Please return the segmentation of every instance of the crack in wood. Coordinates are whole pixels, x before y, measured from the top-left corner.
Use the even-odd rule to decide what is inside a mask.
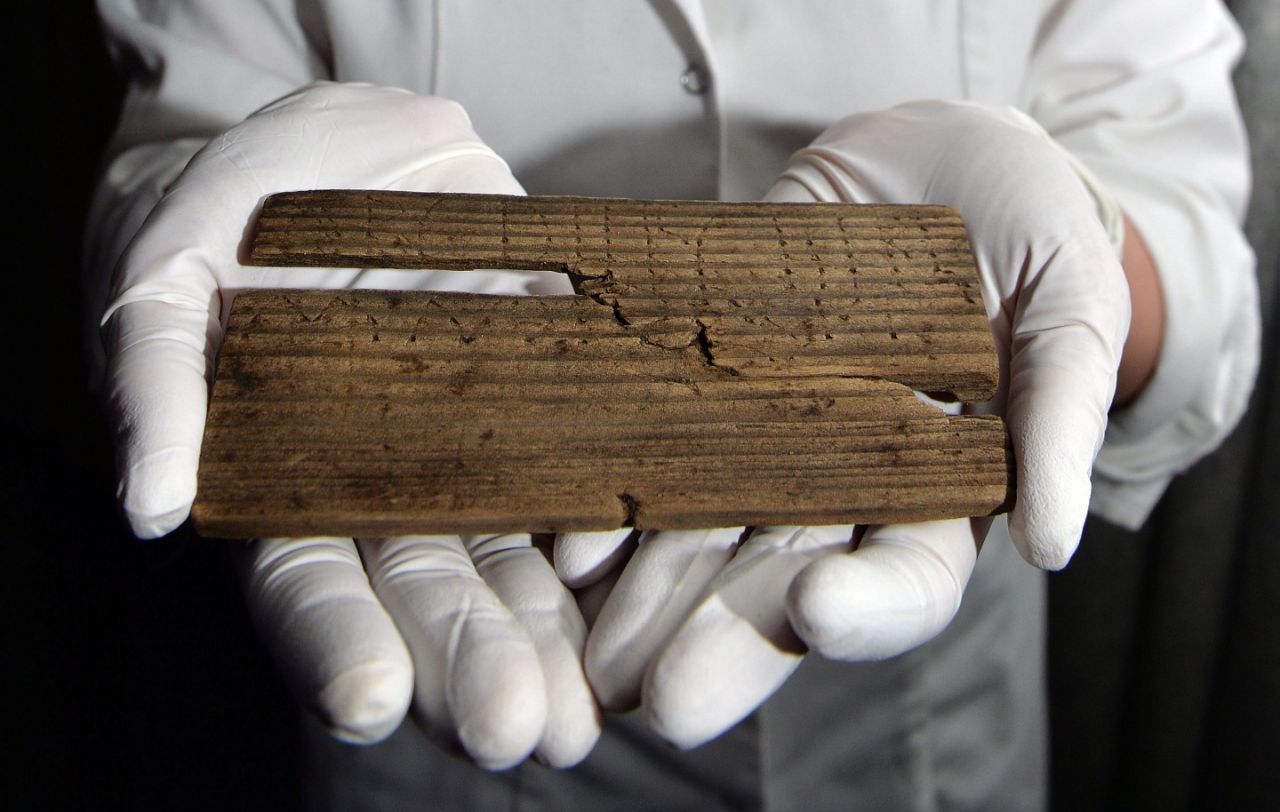
[[[639,500],[629,493],[625,491],[617,494],[617,498],[623,507],[625,512],[625,516],[620,525],[622,527],[636,527],[636,520],[640,507]]]

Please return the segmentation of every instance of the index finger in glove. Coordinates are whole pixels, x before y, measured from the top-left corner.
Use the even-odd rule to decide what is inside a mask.
[[[707,588],[704,595],[649,666],[642,686],[647,719],[654,731],[681,748],[692,748],[718,735],[756,709],[781,686],[800,663],[806,649],[789,626],[784,599],[795,574],[817,558],[836,550],[848,550],[855,530],[851,525],[816,527],[772,527],[756,529]]]
[[[352,539],[330,538],[262,540],[233,549],[248,606],[257,629],[299,699],[341,740],[366,744],[384,739],[401,723],[409,707],[413,686],[413,667],[409,653],[392,620],[374,594]]]
[[[547,718],[546,687],[537,651],[528,633],[479,575],[461,538],[455,536],[420,536],[358,541],[373,588],[397,624],[415,662],[414,710],[432,735],[449,745],[454,738],[477,763],[488,769],[504,769],[522,762],[542,740]]]
[[[648,531],[642,534],[638,548],[622,572],[595,621],[586,645],[585,664],[590,683],[603,709],[614,711],[629,710],[639,703],[644,672],[651,661],[734,552],[744,528],[723,528],[710,530]]]
[[[582,664],[587,628],[574,597],[561,582],[541,552],[533,546],[530,534],[502,534],[466,537],[464,541],[479,574],[507,608],[513,613],[532,639],[544,677],[547,694],[547,723],[534,754],[554,769],[569,767],[585,759],[600,735],[600,714],[587,682]]]

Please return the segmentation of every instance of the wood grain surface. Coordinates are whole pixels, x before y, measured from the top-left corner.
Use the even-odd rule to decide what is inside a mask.
[[[313,534],[369,536],[405,534],[888,522],[989,514],[1007,508],[1011,498],[1012,458],[999,417],[945,415],[914,397],[913,389],[974,402],[992,397],[998,382],[997,362],[964,225],[954,211],[943,207],[775,204],[325,191],[274,195],[263,208],[250,254],[255,265],[554,270],[569,274],[579,295],[531,298],[387,291],[255,291],[237,296],[223,344],[205,434],[194,519],[204,535],[243,537]]]

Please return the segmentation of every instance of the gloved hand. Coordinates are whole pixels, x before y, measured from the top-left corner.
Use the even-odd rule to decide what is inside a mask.
[[[260,287],[462,289],[520,295],[542,276],[516,272],[467,273],[255,268],[239,264],[238,252],[256,206],[270,192],[316,188],[365,188],[524,194],[505,164],[476,136],[464,111],[452,102],[385,88],[324,84],[310,87],[269,106],[210,142],[191,162],[153,211],[117,267],[112,302],[103,318],[109,355],[106,394],[117,437],[120,499],[133,530],[140,537],[160,537],[184,521],[193,500],[209,381],[226,311],[235,290]],[[599,716],[579,663],[587,629],[574,602],[527,535],[470,538],[426,537],[385,540],[311,539],[259,541],[240,551],[248,602],[255,621],[299,695],[341,739],[368,743],[386,736],[402,721],[411,702],[430,733],[457,742],[478,762],[493,769],[516,764],[532,752],[556,767],[583,759],[599,735]]]
[[[1051,570],[1065,566],[1078,542],[1089,503],[1091,464],[1101,445],[1129,317],[1128,288],[1112,236],[1122,222],[1114,204],[1042,130],[1020,113],[968,103],[923,102],[843,119],[795,157],[767,197],[772,201],[948,204],[966,218],[1002,366],[1002,388],[991,408],[1004,412],[1018,465],[1017,503],[1009,518],[1010,535],[1027,562]],[[859,540],[853,527],[757,529],[738,547],[739,530],[646,534],[606,601],[586,643],[588,678],[605,708],[622,709],[642,699],[651,727],[678,746],[693,747],[719,734],[752,711],[785,681],[807,648],[847,662],[887,658],[923,643],[944,628],[958,608],[990,520],[958,520],[867,528]],[[557,540],[556,569],[565,582],[579,587],[593,579],[624,544],[624,534],[566,534]]]

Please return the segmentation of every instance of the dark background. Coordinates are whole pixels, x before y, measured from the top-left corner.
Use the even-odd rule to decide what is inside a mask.
[[[157,543],[133,541],[115,508],[109,434],[86,385],[88,375],[82,354],[79,266],[80,236],[100,156],[114,123],[122,89],[105,52],[90,2],[18,3],[10,33],[40,57],[25,62],[11,85],[6,123],[18,131],[6,191],[18,209],[8,216],[10,254],[5,268],[4,352],[10,377],[3,395],[3,505],[9,558],[3,592],[7,599],[6,697],[12,702],[3,750],[20,758],[6,770],[9,808],[288,809],[298,804],[294,706],[253,637],[222,547],[180,533]]]
[[[294,707],[253,636],[220,546],[179,534],[158,544],[133,541],[115,510],[108,432],[85,385],[78,276],[80,233],[99,156],[112,127],[121,92],[88,4],[21,3],[11,32],[42,54],[13,71],[8,122],[17,131],[8,190],[11,204],[4,340],[10,377],[4,400],[3,515],[7,516],[8,665],[4,669],[10,708],[6,749],[20,756],[10,784],[32,791],[32,808],[101,808],[119,800],[129,808],[291,808],[298,804]],[[1271,809],[1280,790],[1280,476],[1280,405],[1271,329],[1253,410],[1227,446],[1176,482],[1149,526],[1136,535],[1094,522],[1072,566],[1050,580],[1054,809]],[[1236,81],[1254,139],[1256,186],[1248,230],[1257,250],[1267,328],[1275,324],[1280,183],[1280,5],[1271,0],[1231,2],[1253,45]]]

